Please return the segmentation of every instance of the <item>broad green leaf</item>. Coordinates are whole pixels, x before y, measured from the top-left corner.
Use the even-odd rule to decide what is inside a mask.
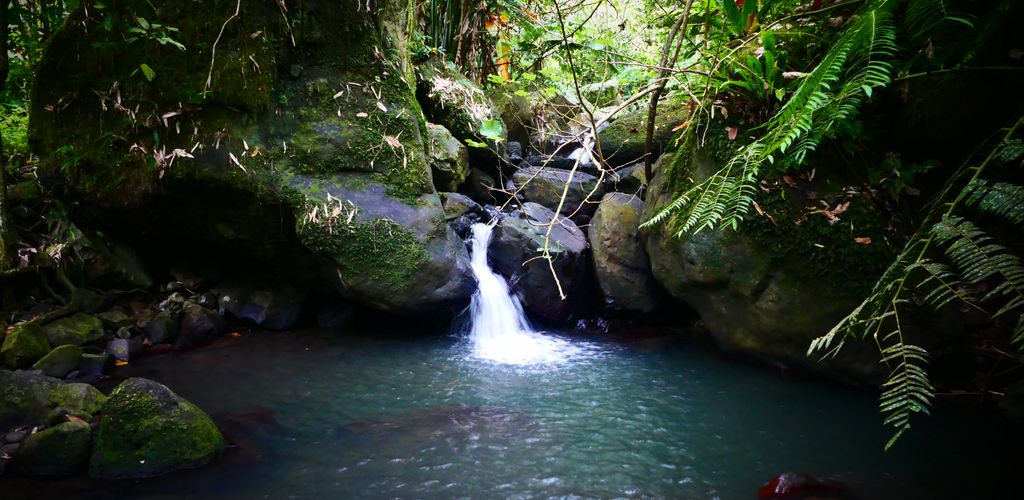
[[[154,70],[149,66],[143,62],[139,67],[148,81],[152,82],[155,78],[156,74]]]
[[[498,120],[483,120],[479,129],[480,134],[485,138],[497,141],[503,140],[502,134],[503,132],[503,124]]]

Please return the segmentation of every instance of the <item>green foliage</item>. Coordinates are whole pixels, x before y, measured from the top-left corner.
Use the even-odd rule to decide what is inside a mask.
[[[750,209],[757,182],[766,165],[783,172],[801,165],[824,138],[834,136],[841,125],[855,116],[862,101],[871,97],[874,88],[887,86],[891,80],[892,64],[889,60],[897,52],[896,37],[890,20],[891,0],[874,0],[864,7],[855,21],[845,29],[814,69],[802,78],[800,84],[776,114],[760,127],[764,134],[741,149],[717,172],[706,180],[682,193],[643,225],[648,226],[660,223],[677,212],[680,216],[674,229],[679,236],[717,227],[736,228]]]
[[[870,295],[850,314],[827,334],[812,341],[807,353],[824,352],[826,356],[833,356],[841,349],[845,337],[874,338],[890,371],[889,378],[883,385],[880,406],[886,423],[896,430],[886,446],[887,450],[909,427],[913,413],[927,413],[934,391],[927,374],[928,352],[906,341],[904,337],[906,326],[901,316],[919,304],[934,310],[956,303],[987,313],[993,319],[1006,318],[1013,324],[1010,341],[1024,354],[1024,264],[1013,241],[1004,241],[982,229],[979,216],[1012,226],[1011,236],[1022,228],[1022,207],[1024,203],[1024,186],[1003,182],[990,182],[982,177],[986,170],[1001,166],[1020,169],[1020,159],[1024,154],[1017,135],[1024,124],[1024,116],[1007,132],[1004,138],[979,165],[964,165],[949,181],[923,224],[876,284]],[[942,256],[934,255],[936,249],[942,249]]]

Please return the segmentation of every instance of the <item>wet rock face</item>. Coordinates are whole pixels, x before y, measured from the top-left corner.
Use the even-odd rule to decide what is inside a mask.
[[[518,170],[512,177],[516,188],[520,190],[527,201],[533,202],[553,210],[558,209],[564,192],[565,199],[559,211],[560,215],[571,216],[579,212],[591,212],[603,193],[603,188],[599,186],[597,178],[591,175],[579,171],[575,172],[549,167],[529,167]],[[564,189],[568,183],[568,190]],[[590,204],[584,205],[587,200]]]
[[[152,252],[185,247],[201,255],[214,249],[227,259],[271,266],[323,288],[335,287],[352,300],[397,313],[436,311],[466,302],[473,288],[465,248],[445,225],[427,158],[428,130],[414,91],[416,78],[407,54],[409,0],[386,0],[361,10],[348,3],[313,0],[296,7],[291,17],[307,20],[291,29],[276,6],[247,2],[246,15],[225,26],[212,68],[209,55],[214,36],[234,10],[235,2],[204,3],[208,15],[194,16],[195,1],[173,0],[153,5],[142,0],[112,3],[110,17],[129,19],[144,11],[149,21],[179,28],[174,37],[190,50],[121,43],[120,34],[86,28],[86,12],[80,9],[51,40],[39,70],[40,85],[33,100],[31,142],[42,159],[39,177],[50,187],[69,190],[92,225],[109,233],[120,231],[150,244]],[[130,73],[144,62],[162,75],[151,82]],[[126,111],[138,107],[152,110],[153,116]],[[454,172],[448,183],[457,183],[465,172]],[[98,96],[91,89],[111,89],[111,95]]]
[[[660,225],[650,229],[644,236],[653,276],[672,298],[688,304],[696,311],[714,339],[723,349],[744,354],[765,362],[816,370],[851,382],[873,384],[881,374],[877,353],[864,343],[855,343],[846,347],[839,357],[823,362],[805,356],[810,340],[826,333],[863,299],[857,294],[818,279],[808,279],[806,267],[795,267],[775,258],[774,250],[741,226],[738,231],[705,231],[680,239],[668,226]],[[643,217],[647,219],[672,199],[668,189],[673,176],[691,176],[698,179],[717,171],[714,161],[700,151],[676,152],[674,168],[684,168],[684,172],[671,172],[662,167],[649,186]],[[873,279],[865,276],[851,276],[850,279]]]
[[[261,327],[276,330],[283,330],[292,327],[302,314],[305,294],[289,284],[255,283],[235,281],[223,284],[218,287],[219,297],[218,301],[219,309],[237,318],[247,320]]]
[[[509,278],[514,289],[522,291],[521,296],[524,306],[528,311],[549,321],[562,322],[567,321],[579,305],[593,301],[590,258],[585,234],[570,220],[559,217],[555,225],[551,229],[548,247],[554,260],[551,267],[538,249],[544,248],[549,223],[555,216],[554,212],[536,203],[525,203],[521,209],[501,218],[494,231],[489,249],[489,255],[492,267],[501,274]],[[559,283],[567,298],[563,301],[559,293]]]
[[[224,440],[217,428],[205,413],[161,384],[145,379],[131,378],[116,387],[103,407],[103,417],[89,466],[90,477],[109,479],[153,476],[181,469],[198,467],[211,461],[223,447]]]
[[[445,127],[431,123],[427,123],[430,153],[429,159],[434,185],[438,191],[456,191],[469,175],[469,156],[466,146],[456,139]]]
[[[596,277],[604,296],[606,306],[613,310],[649,312],[657,305],[660,293],[650,269],[650,264],[641,241],[639,230],[644,203],[636,196],[623,193],[608,193],[603,198],[591,222],[589,238],[593,256]]]

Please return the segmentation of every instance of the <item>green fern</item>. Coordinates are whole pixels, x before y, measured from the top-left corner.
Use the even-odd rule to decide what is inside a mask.
[[[892,65],[889,61],[897,50],[895,31],[891,25],[890,12],[895,0],[874,0],[867,5],[852,25],[846,28],[821,61],[803,80],[794,93],[772,118],[760,127],[765,133],[757,140],[741,149],[715,174],[681,193],[641,227],[650,227],[671,218],[675,223],[673,229],[678,237],[718,227],[736,228],[751,208],[760,172],[766,163],[784,169],[802,164],[809,153],[815,150],[822,139],[834,133],[837,124],[855,116],[863,99],[872,95],[873,89],[887,86],[891,81]]]
[[[956,301],[987,313],[993,318],[1014,318],[1010,341],[1024,354],[1024,265],[1019,256],[975,223],[957,212],[964,208],[974,208],[983,215],[1020,227],[1024,203],[1024,186],[1003,182],[991,183],[981,178],[986,169],[995,164],[1010,164],[1024,154],[1024,149],[1015,154],[1015,145],[1020,143],[1014,137],[1024,124],[1024,116],[1007,132],[1004,138],[978,166],[964,165],[947,183],[924,223],[879,280],[870,294],[860,305],[829,332],[811,342],[807,355],[820,351],[826,357],[837,355],[847,337],[874,339],[891,374],[883,385],[880,405],[885,424],[895,428],[894,434],[884,447],[888,450],[909,427],[913,413],[927,413],[934,391],[927,375],[928,354],[925,350],[904,341],[904,325],[899,316],[919,302],[935,311]],[[927,257],[934,248],[942,248],[947,262],[940,262]],[[974,292],[984,283],[989,290],[981,296]]]

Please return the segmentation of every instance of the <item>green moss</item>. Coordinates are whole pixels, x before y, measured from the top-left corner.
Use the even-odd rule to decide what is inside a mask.
[[[141,379],[129,379],[113,391],[103,408],[104,414],[90,467],[92,476],[105,478],[138,477],[158,474],[177,469],[197,466],[211,459],[223,445],[223,438],[209,417],[193,404],[175,395],[165,387],[150,381]]]
[[[414,280],[421,267],[428,259],[426,249],[413,234],[389,219],[376,219],[372,221],[337,227],[332,233],[320,225],[304,224],[298,230],[299,238],[306,247],[322,255],[332,255],[345,276],[364,276],[369,280],[385,284],[398,290]]]
[[[98,414],[107,399],[100,391],[91,385],[79,383],[74,383],[70,384],[62,384],[51,392],[47,399],[56,406],[65,408],[69,410],[76,410],[91,414]]]

